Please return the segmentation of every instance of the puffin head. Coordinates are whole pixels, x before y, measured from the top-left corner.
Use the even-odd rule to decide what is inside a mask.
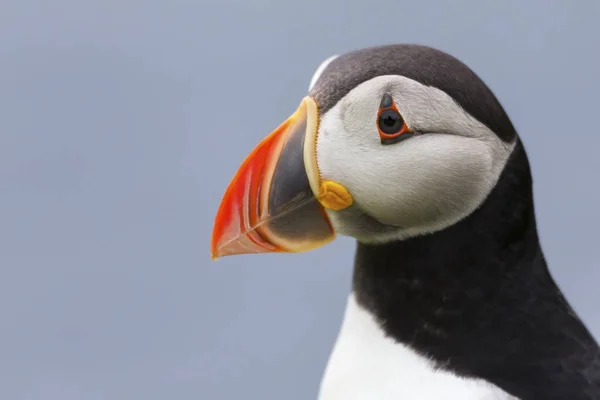
[[[245,160],[227,188],[216,217],[211,246],[212,258],[235,254],[307,251],[323,245],[339,234],[353,237],[363,243],[384,243],[438,232],[469,216],[482,204],[495,186],[517,142],[515,129],[494,95],[476,74],[455,58],[439,50],[417,45],[390,45],[360,50],[328,58],[318,68],[311,81],[308,94],[301,102],[296,112],[262,141]]]

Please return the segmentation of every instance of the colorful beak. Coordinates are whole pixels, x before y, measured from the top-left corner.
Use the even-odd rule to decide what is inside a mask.
[[[311,250],[326,244],[334,238],[334,232],[322,205],[322,198],[339,200],[337,195],[319,195],[331,188],[331,183],[321,182],[316,162],[316,139],[318,128],[317,104],[309,97],[305,97],[296,112],[258,145],[244,161],[227,188],[216,216],[211,245],[212,259],[228,255],[279,252],[299,252]]]

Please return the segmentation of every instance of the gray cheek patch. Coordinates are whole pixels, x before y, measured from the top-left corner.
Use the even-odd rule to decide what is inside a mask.
[[[379,242],[417,236],[438,231],[457,222],[471,213],[481,204],[495,185],[516,143],[506,143],[483,124],[464,111],[448,94],[435,87],[427,86],[405,77],[394,75],[376,77],[357,86],[321,117],[317,147],[317,158],[323,178],[338,182],[346,187],[354,197],[355,205],[351,209],[329,214],[338,233],[355,237],[363,242]],[[408,125],[424,132],[403,142],[385,146],[381,144],[376,124],[376,116],[382,97],[386,92],[390,93]]]

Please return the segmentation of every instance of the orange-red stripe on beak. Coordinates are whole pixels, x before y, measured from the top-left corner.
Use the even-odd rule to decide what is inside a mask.
[[[334,234],[325,212],[313,194],[309,181],[318,182],[318,172],[311,161],[307,169],[304,160],[314,160],[315,156],[312,152],[305,157],[304,151],[315,152],[313,144],[317,133],[318,119],[315,102],[307,97],[302,102],[297,111],[259,144],[244,161],[227,188],[216,216],[211,243],[211,257],[216,258],[229,255],[239,254],[306,251],[320,246],[333,239]]]

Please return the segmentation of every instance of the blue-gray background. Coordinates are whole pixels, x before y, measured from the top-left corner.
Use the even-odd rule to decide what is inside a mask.
[[[339,326],[350,279],[354,242],[343,238],[310,254],[246,256],[212,262],[209,257],[210,232],[221,195],[245,154],[297,107],[318,64],[331,54],[367,46],[397,42],[416,42],[436,46],[459,57],[480,74],[500,98],[526,143],[532,161],[541,238],[554,276],[596,336],[600,336],[598,241],[597,227],[600,222],[599,155],[600,29],[597,25],[599,1],[363,1],[107,1],[58,0],[53,2],[5,0],[0,3],[0,394],[2,400],[49,399],[272,399],[314,399],[320,378]]]

